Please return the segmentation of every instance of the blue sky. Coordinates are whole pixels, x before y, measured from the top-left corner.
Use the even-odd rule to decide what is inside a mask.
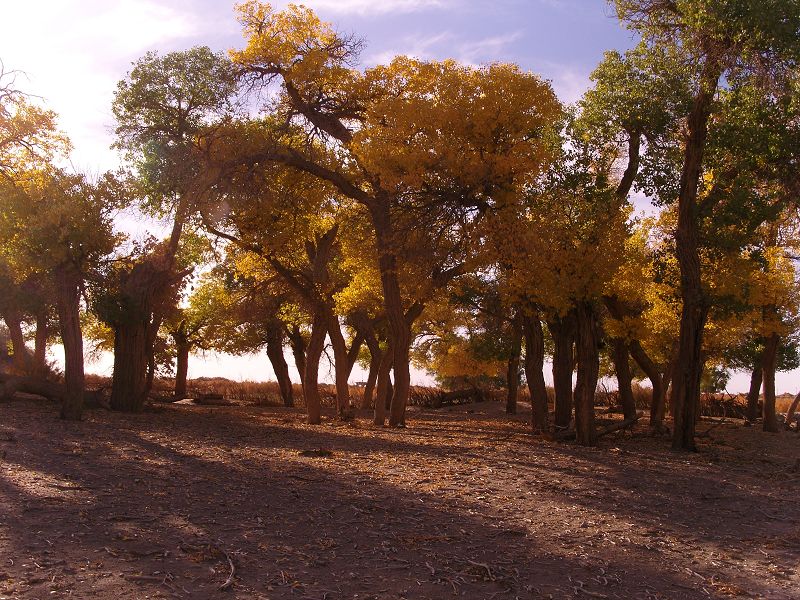
[[[132,62],[149,50],[164,52],[203,44],[220,51],[243,45],[231,2],[215,0],[7,0],[0,13],[0,57],[6,68],[25,72],[16,80],[19,87],[42,97],[48,106],[60,114],[60,124],[74,142],[73,166],[92,175],[113,167],[119,162],[111,149],[114,123],[110,108],[116,82],[125,76]],[[341,30],[364,39],[363,63],[382,63],[401,53],[428,59],[454,58],[473,64],[509,60],[550,80],[562,101],[575,102],[589,85],[589,75],[607,49],[627,49],[635,43],[631,33],[619,26],[606,0],[496,0],[492,2],[469,0],[310,0],[304,3]],[[236,379],[260,379],[272,377],[264,356],[234,359],[225,356],[191,360],[190,376],[223,375]],[[790,391],[800,383],[798,373],[778,375],[778,391]],[[729,389],[746,390],[747,377],[738,374]],[[94,369],[110,374],[110,361],[106,356]],[[273,2],[278,9],[287,3]]]

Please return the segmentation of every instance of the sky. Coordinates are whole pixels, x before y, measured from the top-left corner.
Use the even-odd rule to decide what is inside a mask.
[[[222,51],[244,45],[231,2],[220,0],[6,0],[0,11],[0,57],[6,71],[18,70],[17,87],[41,97],[46,105],[60,115],[59,124],[73,142],[72,166],[78,171],[97,175],[120,164],[117,155],[109,147],[113,141],[114,119],[110,109],[116,83],[125,77],[133,62],[151,49],[161,53],[203,45]],[[365,65],[381,64],[402,53],[425,59],[454,58],[466,63],[513,62],[548,79],[562,102],[575,102],[590,84],[589,75],[608,49],[624,50],[636,43],[631,33],[620,26],[606,0],[308,0],[304,3],[337,28],[365,40],[361,59]],[[265,356],[234,359],[224,357],[193,358],[189,376],[220,375],[239,380],[272,378]],[[792,391],[800,385],[800,373],[778,375],[778,391]],[[92,370],[110,374],[110,358],[104,357]],[[747,389],[747,377],[737,375],[729,389]],[[418,382],[428,381],[422,373],[414,374]],[[277,9],[287,2],[272,2]],[[354,380],[364,376],[355,372]]]

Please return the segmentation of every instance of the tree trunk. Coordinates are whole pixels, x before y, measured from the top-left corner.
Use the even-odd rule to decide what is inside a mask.
[[[763,408],[763,430],[769,432],[779,432],[776,414],[775,379],[775,375],[779,338],[778,334],[773,333],[766,340],[764,352],[762,360],[764,397]]]
[[[184,338],[176,339],[177,354],[176,355],[176,371],[174,393],[175,400],[181,400],[187,397],[187,384],[189,356],[191,345],[188,340]]]
[[[8,329],[11,343],[13,356],[12,357],[14,369],[20,373],[27,373],[29,366],[29,351],[25,343],[22,327],[22,317],[17,311],[7,311],[2,315]]]
[[[313,424],[321,424],[321,401],[318,384],[319,367],[327,332],[327,325],[324,315],[315,315],[312,326],[311,335],[307,347],[305,361],[305,373],[303,385],[304,397],[306,406],[308,423]]]
[[[598,326],[592,305],[588,302],[581,302],[577,308],[577,330],[576,337],[577,363],[577,381],[575,391],[575,425],[577,441],[583,446],[592,446],[596,444],[596,437],[594,407],[595,394],[599,372]]]
[[[84,380],[84,366],[83,343],[80,319],[80,276],[76,273],[68,270],[57,273],[58,285],[58,299],[57,304],[60,332],[65,353],[64,384],[64,391],[61,410],[61,418],[69,420],[80,420],[83,408]]]
[[[522,321],[520,315],[515,315],[511,322],[511,351],[507,366],[507,389],[506,414],[516,414],[517,408],[517,402],[519,387],[519,373],[521,353],[522,335]]]
[[[548,428],[548,402],[547,391],[543,373],[544,353],[544,338],[541,323],[538,316],[524,316],[523,321],[523,329],[525,341],[525,362],[524,367],[532,405],[532,425],[534,432],[545,432]]]
[[[674,430],[672,446],[674,450],[696,450],[694,438],[696,418],[699,405],[702,360],[701,356],[703,333],[708,311],[703,293],[699,247],[699,229],[697,211],[697,194],[706,143],[709,118],[721,71],[715,56],[708,56],[702,70],[698,90],[687,123],[688,129],[678,199],[678,219],[675,235],[675,248],[681,275],[681,295],[683,303],[680,326],[677,368],[673,380],[673,403]]]
[[[305,385],[306,357],[307,343],[299,327],[293,325],[292,329],[287,332],[292,353],[294,358],[295,364],[301,384],[301,387],[304,391]]]
[[[280,393],[284,406],[289,407],[294,407],[293,390],[288,367],[284,354],[284,335],[281,323],[277,322],[268,325],[266,333],[266,352],[279,386]]]
[[[623,410],[624,419],[633,419],[636,415],[636,406],[632,388],[632,375],[629,360],[629,345],[623,338],[616,338],[612,340],[613,350],[613,358],[616,375],[618,382],[619,400]]]
[[[36,315],[36,326],[33,361],[33,365],[36,375],[42,376],[46,376],[48,372],[47,360],[46,356],[49,333],[48,324],[49,326],[49,320],[47,311],[45,310]]]
[[[369,370],[366,385],[364,389],[361,405],[361,409],[369,409],[372,405],[373,398],[379,370],[383,354],[380,348],[379,341],[372,336],[368,336],[366,341],[370,354],[370,359]]]
[[[410,327],[406,325],[404,316],[401,329],[395,333],[392,345],[393,351],[393,357],[392,361],[394,376],[394,382],[389,419],[389,427],[405,427],[405,413],[410,391],[410,354],[411,334]]]
[[[652,388],[652,394],[650,408],[650,425],[653,429],[662,430],[666,407],[666,387],[667,385],[666,376],[662,374],[659,368],[646,353],[637,339],[629,343],[629,348],[631,355],[650,380]]]
[[[110,404],[112,410],[127,412],[139,412],[143,409],[147,393],[148,355],[147,351],[148,323],[142,320],[135,320],[117,325],[115,332],[114,363]]]
[[[789,429],[794,421],[794,416],[800,404],[800,392],[795,397],[786,414],[785,426]]]
[[[749,390],[747,396],[746,420],[753,423],[757,420],[759,414],[758,405],[763,378],[763,370],[760,363],[752,371]],[[763,353],[762,358],[763,361]]]
[[[573,367],[574,321],[574,315],[571,313],[565,317],[553,319],[547,322],[554,344],[553,367],[553,374],[555,398],[555,425],[559,428],[569,427],[572,415],[573,399],[573,385],[572,381]]]
[[[343,420],[353,419],[353,413],[351,405],[348,380],[350,372],[350,365],[348,349],[337,316],[328,308],[327,320],[328,332],[333,347],[337,404],[337,416]]]
[[[376,397],[374,404],[374,424],[381,427],[385,426],[386,416],[386,398],[390,393],[391,385],[390,374],[392,367],[393,354],[391,346],[382,355],[377,375]]]

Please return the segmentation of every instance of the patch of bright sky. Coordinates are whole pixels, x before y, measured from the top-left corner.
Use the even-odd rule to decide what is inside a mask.
[[[149,50],[164,52],[203,44],[219,51],[241,46],[242,40],[231,3],[214,0],[36,0],[8,1],[0,9],[0,57],[6,68],[23,71],[27,76],[18,78],[20,87],[43,98],[44,102],[60,115],[60,124],[75,144],[72,162],[76,170],[96,174],[119,165],[119,157],[111,150],[114,122],[110,107],[116,83],[123,78],[133,62]],[[368,65],[386,62],[399,53],[426,59],[454,58],[472,64],[511,60],[551,81],[556,92],[563,102],[575,102],[589,85],[589,75],[607,49],[627,49],[635,43],[631,34],[619,25],[605,0],[324,0],[308,0],[304,3],[340,29],[364,39],[363,63]],[[263,357],[223,358],[192,359],[190,375],[221,374],[236,379],[261,379],[272,376]],[[645,198],[635,199],[639,211],[652,210]],[[109,372],[108,361],[103,358],[97,368]],[[422,373],[415,374],[419,382],[427,379]],[[287,2],[274,2],[275,7],[283,7]],[[736,389],[747,386],[737,382]]]

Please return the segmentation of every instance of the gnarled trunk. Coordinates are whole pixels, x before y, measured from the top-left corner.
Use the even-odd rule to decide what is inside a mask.
[[[764,399],[763,408],[763,430],[769,432],[779,432],[776,413],[775,380],[775,375],[779,338],[778,334],[773,333],[766,340],[765,347],[762,359]]]
[[[366,342],[370,353],[370,359],[369,370],[366,384],[363,393],[361,404],[361,409],[369,409],[372,405],[373,398],[379,370],[382,359],[384,354],[381,350],[378,341],[371,336],[366,338]]]
[[[83,407],[84,381],[84,366],[83,343],[80,319],[80,286],[81,282],[79,274],[68,268],[57,273],[58,296],[57,304],[60,332],[65,354],[64,383],[64,391],[61,409],[61,419],[80,420]]]
[[[666,410],[666,388],[668,384],[666,375],[662,374],[659,368],[646,353],[637,339],[629,343],[630,354],[649,379],[652,387],[652,393],[650,407],[650,426],[655,429],[659,430],[662,428]]]
[[[290,379],[288,365],[284,356],[284,334],[281,323],[277,322],[269,325],[266,332],[266,352],[277,381],[284,406],[289,407],[294,407],[294,402],[292,384]]]
[[[613,352],[613,359],[618,385],[619,398],[625,420],[636,417],[636,407],[632,389],[632,375],[629,360],[629,345],[623,338],[615,338],[612,340]]]
[[[137,319],[118,324],[115,329],[114,364],[110,405],[113,410],[127,412],[139,412],[143,409],[147,393],[147,377],[149,357],[147,352],[148,322]]]
[[[747,397],[746,420],[752,423],[756,421],[759,415],[758,404],[763,378],[763,371],[761,363],[752,369],[749,389]],[[762,358],[763,361],[763,353]]]
[[[548,402],[547,391],[543,373],[544,355],[544,337],[540,320],[538,316],[524,316],[523,321],[523,330],[525,342],[525,360],[524,367],[532,405],[532,426],[534,431],[542,432],[548,430]]]
[[[510,354],[507,365],[507,389],[506,414],[516,414],[519,383],[519,373],[521,353],[522,335],[522,318],[517,314],[512,320],[511,325],[511,343]]]
[[[9,310],[2,315],[9,332],[13,356],[12,361],[15,370],[20,373],[25,373],[29,370],[30,354],[25,342],[22,327],[22,317],[17,311]]]
[[[555,412],[554,419],[556,427],[565,428],[569,426],[572,418],[573,398],[573,386],[572,382],[573,368],[573,352],[575,323],[574,322],[574,314],[571,313],[564,317],[557,317],[548,321],[548,325],[554,345],[553,366],[553,375],[555,398]]]
[[[599,372],[599,335],[598,326],[592,305],[588,302],[580,302],[576,310],[577,329],[576,336],[577,371],[577,381],[575,391],[575,425],[577,441],[582,445],[587,446],[595,445],[597,440],[595,426],[594,404],[595,394]]]

